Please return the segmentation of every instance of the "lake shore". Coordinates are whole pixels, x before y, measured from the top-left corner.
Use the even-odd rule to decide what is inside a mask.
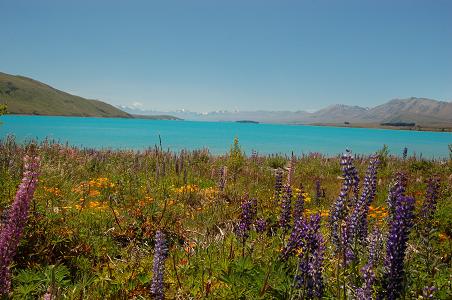
[[[348,124],[340,123],[314,123],[312,124],[305,124],[311,126],[327,126],[331,127],[352,128],[358,128],[381,129],[396,130],[419,131],[442,132],[452,132],[452,124],[434,125],[426,125],[404,126],[395,126],[383,125],[376,123],[352,123]]]

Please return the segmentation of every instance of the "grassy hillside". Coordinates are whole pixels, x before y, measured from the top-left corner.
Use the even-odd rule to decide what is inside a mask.
[[[132,118],[130,114],[124,112],[113,106],[98,100],[91,100],[76,96],[70,94],[56,89],[40,82],[26,77],[10,75],[0,72],[0,103],[7,103],[8,107],[8,112],[12,114],[54,115],[69,116],[108,117],[115,117]]]

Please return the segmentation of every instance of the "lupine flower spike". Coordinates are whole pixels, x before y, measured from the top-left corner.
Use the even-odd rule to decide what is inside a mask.
[[[426,221],[431,219],[433,216],[435,212],[438,198],[440,183],[438,178],[434,177],[429,180],[425,199],[422,206],[421,213],[421,218]]]
[[[396,174],[396,177],[394,181],[391,185],[389,191],[387,201],[388,207],[391,214],[392,215],[394,214],[395,204],[396,201],[398,197],[405,194],[407,179],[406,174],[400,172]]]
[[[386,250],[385,265],[385,270],[382,294],[388,299],[397,299],[400,295],[403,289],[404,269],[404,263],[405,253],[407,246],[408,236],[413,225],[414,198],[401,195],[396,198],[394,214],[391,219],[389,233]]]
[[[255,229],[257,233],[264,233],[267,228],[267,223],[265,219],[261,218],[260,218],[255,221]]]
[[[286,184],[285,189],[285,193],[282,200],[281,205],[281,210],[279,222],[280,227],[285,231],[289,228],[290,228],[291,214],[291,209],[292,191],[290,186]]]
[[[249,199],[246,197],[242,202],[241,209],[242,207],[242,211],[241,213],[239,222],[236,228],[236,232],[237,236],[241,238],[243,243],[247,238],[248,238],[250,229],[254,219],[257,213],[257,200],[255,199]]]
[[[350,191],[353,191],[353,198],[354,198],[358,188],[357,185],[358,181],[355,169],[352,164],[353,160],[349,151],[347,149],[347,152],[341,156],[341,167],[343,174],[343,181],[339,196],[333,204],[331,209],[329,222],[330,222],[332,240],[337,249],[341,248],[340,237],[340,231],[341,225],[347,214],[347,209],[352,206],[350,203],[355,201],[349,199],[349,195]]]
[[[9,269],[15,255],[17,246],[27,221],[30,203],[37,185],[38,179],[39,158],[35,156],[24,156],[24,171],[22,181],[18,189],[13,203],[9,211],[6,223],[2,225],[0,235],[0,295],[5,295],[10,291],[11,283],[11,274]]]
[[[375,267],[377,266],[380,259],[383,240],[382,234],[379,228],[375,227],[374,231],[370,234],[368,238],[369,242],[369,255],[367,264],[361,268],[361,273],[363,281],[362,287],[356,289],[356,299],[373,299],[373,287],[375,280]]]
[[[309,222],[306,226],[304,236],[301,240],[300,245],[301,250],[299,254],[299,274],[296,278],[298,283],[298,287],[301,288],[302,298],[305,299],[322,299],[324,289],[323,276],[323,266],[324,252],[325,250],[323,237],[320,231],[320,214],[311,215]]]
[[[343,236],[342,240],[343,246],[346,251],[346,257],[348,262],[355,257],[355,254],[351,248],[355,241],[364,241],[367,236],[367,218],[370,204],[375,199],[377,180],[376,173],[377,175],[378,156],[372,157],[368,167],[364,181],[362,192],[351,213],[346,220],[345,231],[341,232]]]
[[[281,169],[279,169],[276,171],[275,180],[275,203],[278,204],[280,198],[283,185],[282,184],[283,177],[283,173]]]
[[[164,276],[165,266],[164,266],[167,255],[168,250],[165,239],[165,235],[162,231],[158,230],[155,236],[155,246],[153,264],[153,275],[151,287],[151,293],[154,299],[160,300],[164,299]]]

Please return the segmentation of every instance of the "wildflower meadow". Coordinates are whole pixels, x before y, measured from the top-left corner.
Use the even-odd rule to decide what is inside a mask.
[[[156,146],[140,151],[79,148],[50,141],[19,143],[10,137],[0,140],[0,298],[9,299],[452,299],[452,149],[450,158],[425,159],[406,148],[399,151],[400,155],[390,155],[386,146],[369,156],[346,150],[336,156],[325,156],[319,153],[261,155],[258,148],[247,157],[236,138],[228,153],[213,156],[207,149],[175,152]]]

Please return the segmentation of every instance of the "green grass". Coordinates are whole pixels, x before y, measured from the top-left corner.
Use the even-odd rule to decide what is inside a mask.
[[[132,116],[104,102],[97,100],[91,100],[76,96],[67,93],[53,88],[47,85],[29,78],[20,76],[14,76],[0,72],[0,103],[6,103],[8,107],[8,112],[13,114],[49,115],[72,116],[99,117],[114,117],[131,118]]]
[[[162,151],[156,147],[141,152],[80,149],[45,143],[36,148],[41,160],[39,183],[31,208],[29,220],[12,267],[13,277],[12,299],[35,299],[41,297],[52,286],[61,299],[150,299],[154,236],[157,229],[164,230],[168,238],[169,255],[166,261],[165,286],[167,299],[295,299],[297,291],[293,284],[298,259],[292,256],[286,263],[280,260],[279,253],[287,238],[278,230],[261,235],[252,230],[242,256],[242,245],[233,230],[239,216],[241,200],[246,196],[258,199],[258,216],[274,223],[278,221],[279,207],[274,198],[274,167],[287,166],[288,158],[280,156],[245,157],[237,141],[231,148],[231,152],[223,156],[212,156],[207,150],[175,153]],[[385,207],[388,187],[396,172],[403,171],[408,175],[408,195],[416,196],[416,213],[420,210],[426,189],[426,179],[435,174],[442,182],[439,203],[426,244],[421,228],[425,220],[417,220],[411,235],[405,261],[406,271],[406,284],[403,291],[407,299],[419,299],[425,286],[437,286],[436,299],[446,299],[451,297],[450,275],[452,271],[451,260],[452,191],[451,187],[452,161],[430,161],[411,158],[404,160],[390,156],[381,150],[384,159],[378,170],[377,194],[372,206]],[[341,186],[339,157],[307,156],[294,158],[295,167],[292,183],[294,189],[302,184],[312,200],[306,204],[306,213],[320,211],[327,213],[338,194]],[[332,250],[327,223],[327,217],[323,217],[321,230],[326,240],[325,262],[323,271],[326,299],[340,299],[344,289],[350,298],[354,291],[353,284],[360,284],[359,269],[367,260],[367,247],[360,248],[359,262],[355,269],[338,269],[338,260]],[[5,139],[0,144],[0,211],[11,203],[21,178],[22,158],[27,151],[27,145],[18,145],[13,139]],[[224,166],[228,167],[225,191],[218,191],[218,170]],[[371,217],[369,221],[371,227],[377,226],[387,233],[387,218]],[[367,166],[369,157],[360,157],[354,161],[362,179]],[[315,201],[315,182],[318,178],[325,191],[325,197]],[[378,280],[382,275],[382,262],[376,270]]]

